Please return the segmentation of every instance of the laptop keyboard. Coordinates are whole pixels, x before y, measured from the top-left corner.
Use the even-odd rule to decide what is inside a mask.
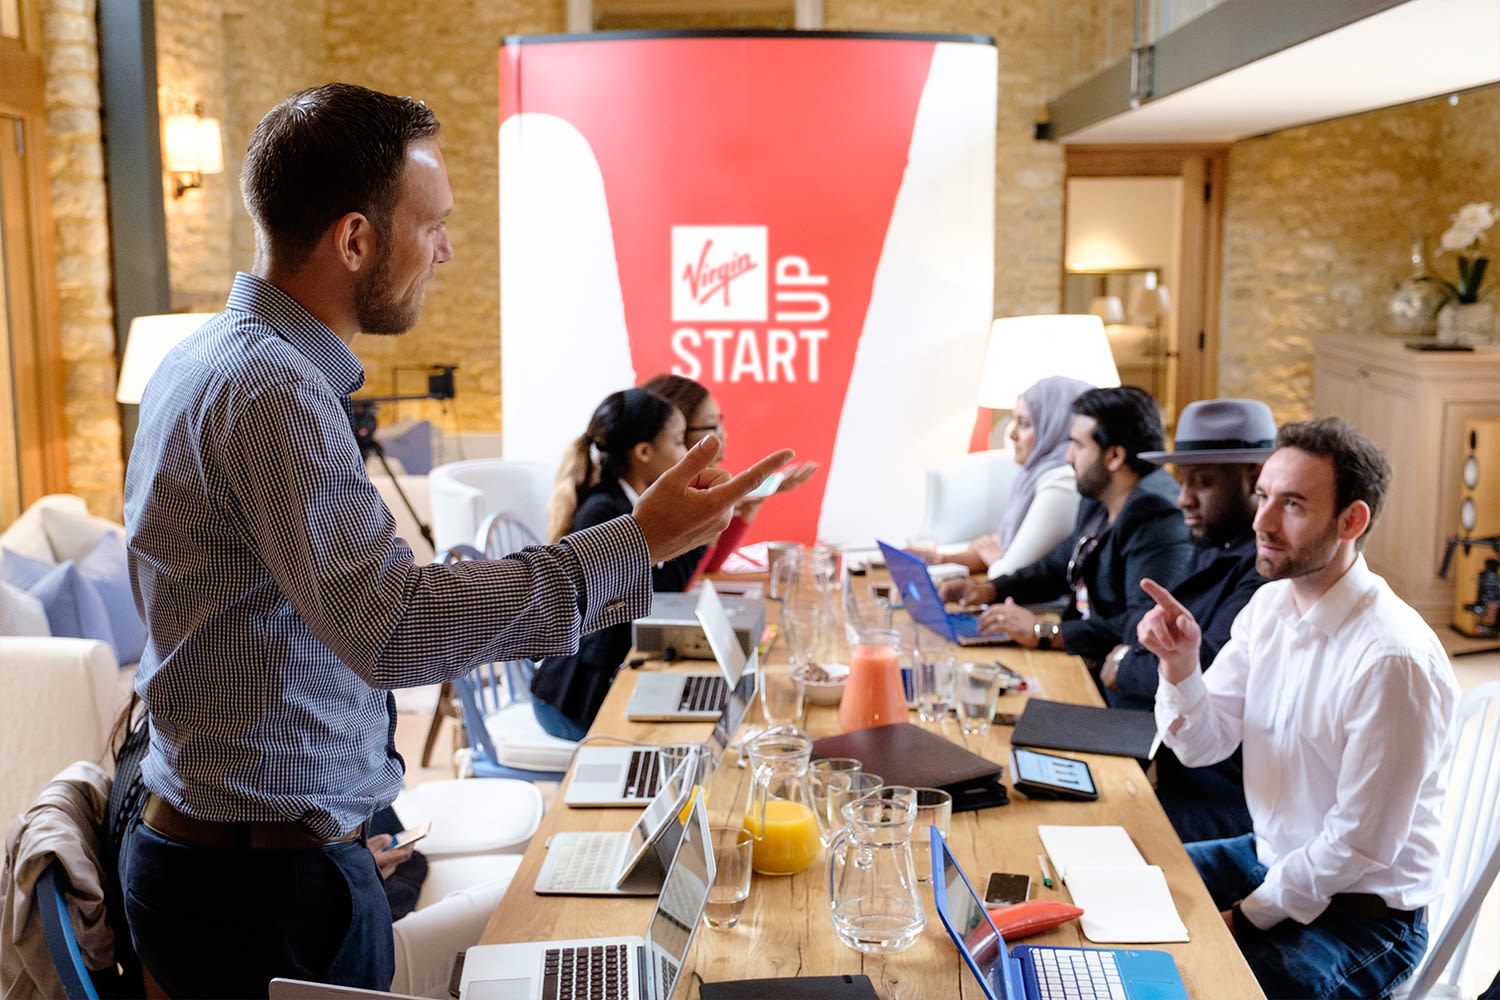
[[[629,946],[624,944],[547,949],[544,959],[542,994],[543,1000],[624,1000],[629,997],[627,966]]]
[[[624,797],[647,799],[655,796],[659,788],[659,769],[660,755],[654,750],[637,750],[632,752],[624,786]]]
[[[723,677],[715,675],[692,675],[685,680],[682,694],[678,707],[678,711],[708,712],[720,710],[727,696],[728,687]]]
[[[551,891],[564,892],[586,889],[605,889],[616,886],[629,837],[616,832],[568,832],[554,835],[548,849],[548,856],[552,866],[545,888]]]
[[[1113,952],[1099,950],[1031,948],[1030,953],[1037,977],[1039,1000],[1125,1000],[1126,996]]]

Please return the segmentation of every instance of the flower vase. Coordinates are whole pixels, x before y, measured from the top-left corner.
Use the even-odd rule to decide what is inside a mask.
[[[1438,340],[1442,342],[1474,345],[1494,342],[1496,335],[1494,308],[1492,302],[1452,303],[1438,311]]]

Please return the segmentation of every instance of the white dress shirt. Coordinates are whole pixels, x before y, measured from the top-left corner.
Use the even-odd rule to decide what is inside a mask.
[[[1189,767],[1216,763],[1244,744],[1244,786],[1260,860],[1270,868],[1264,883],[1241,903],[1241,911],[1255,926],[1266,930],[1288,917],[1306,925],[1317,917],[1336,893],[1371,893],[1396,909],[1411,910],[1429,903],[1441,891],[1440,815],[1459,691],[1448,659],[1432,629],[1359,558],[1304,616],[1297,613],[1289,580],[1262,586],[1234,622],[1231,636],[1206,676],[1200,669],[1176,686],[1160,683],[1155,712],[1164,740]]]

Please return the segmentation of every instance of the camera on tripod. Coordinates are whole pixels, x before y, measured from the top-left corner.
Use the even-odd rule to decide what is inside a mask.
[[[378,408],[380,403],[430,400],[445,401],[455,398],[455,384],[454,375],[457,365],[433,365],[427,377],[428,392],[424,394],[398,395],[366,397],[351,397],[350,423],[353,434],[359,446],[362,457],[368,458],[372,452],[384,463],[384,456],[376,437]]]
[[[433,365],[427,377],[428,392],[424,394],[397,395],[350,398],[350,425],[362,458],[367,460],[372,453],[379,462],[395,490],[402,500],[425,541],[435,548],[432,531],[421,519],[393,473],[382,447],[376,437],[378,408],[380,403],[431,400],[445,401],[455,398],[454,365]]]

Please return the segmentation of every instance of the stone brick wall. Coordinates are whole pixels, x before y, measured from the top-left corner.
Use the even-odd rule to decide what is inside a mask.
[[[162,113],[199,101],[224,125],[226,172],[166,207],[173,301],[177,308],[217,308],[236,270],[251,264],[254,237],[238,195],[238,168],[252,128],[266,109],[297,89],[337,78],[427,100],[444,122],[445,155],[457,206],[449,226],[458,256],[436,273],[421,324],[404,338],[361,338],[354,347],[368,367],[367,391],[410,393],[426,388],[416,367],[432,362],[457,363],[459,396],[447,426],[473,432],[499,429],[497,49],[503,35],[564,31],[565,13],[561,0],[508,0],[503,4],[365,2],[361,0],[156,0]],[[1377,330],[1385,295],[1403,273],[1412,236],[1435,240],[1453,210],[1469,200],[1500,200],[1500,89],[1464,96],[1456,109],[1438,101],[1299,129],[1236,144],[1230,156],[1221,329],[1221,394],[1265,397],[1282,420],[1305,416],[1311,400],[1311,336],[1330,330]],[[1131,0],[1013,0],[826,0],[828,29],[953,32],[992,35],[999,45],[995,311],[998,316],[1053,311],[1060,305],[1064,163],[1059,146],[1032,138],[1044,102],[1122,53],[1129,46]],[[119,509],[119,427],[112,396],[114,377],[93,0],[45,0],[52,165],[58,226],[73,487],[105,516]],[[732,18],[734,25],[786,27],[790,14]],[[725,26],[725,19],[682,15],[670,27]],[[402,404],[381,416],[437,416],[424,404]],[[610,28],[666,26],[618,17],[600,22]]]
[[[1220,395],[1264,398],[1282,421],[1310,416],[1313,377],[1311,338],[1325,332],[1383,334],[1383,306],[1394,285],[1409,273],[1408,257],[1413,238],[1426,237],[1431,267],[1451,269],[1451,258],[1432,258],[1449,214],[1466,201],[1500,200],[1496,154],[1500,149],[1500,90],[1466,96],[1456,108],[1441,99],[1299,128],[1234,144],[1229,157],[1221,309]]]
[[[70,491],[84,499],[93,513],[117,520],[121,517],[123,473],[120,425],[113,392],[117,378],[101,124],[95,0],[45,0],[42,7],[44,73],[46,78],[47,138],[56,240],[56,264],[61,324],[61,351],[64,367],[64,414]]]

